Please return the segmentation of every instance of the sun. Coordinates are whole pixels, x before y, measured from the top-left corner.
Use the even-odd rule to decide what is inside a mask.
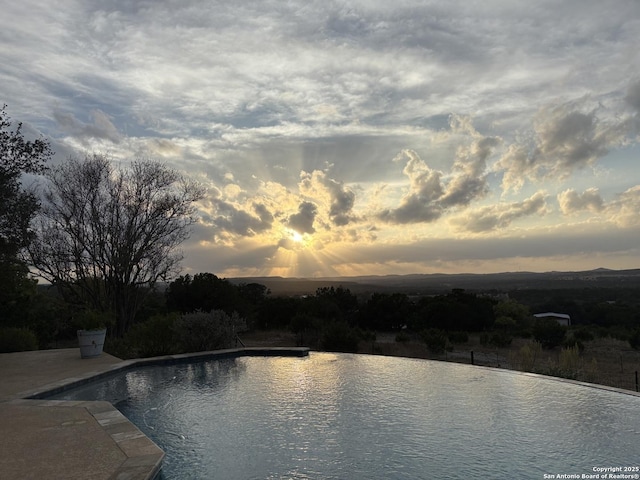
[[[304,238],[303,234],[300,233],[294,230],[291,230],[290,235],[291,240],[297,243],[303,243],[305,239]]]

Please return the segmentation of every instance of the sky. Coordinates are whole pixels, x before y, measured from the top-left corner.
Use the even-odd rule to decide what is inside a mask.
[[[640,3],[636,0],[562,0],[552,1],[484,0],[233,1],[197,0],[112,1],[78,0],[5,2],[0,17],[0,99],[14,122],[22,121],[26,135],[48,137],[55,151],[52,164],[89,153],[105,153],[118,162],[145,159],[158,160],[202,183],[208,191],[198,206],[198,220],[183,247],[182,273],[210,272],[222,277],[264,276],[309,277],[430,273],[464,273],[640,268]]]

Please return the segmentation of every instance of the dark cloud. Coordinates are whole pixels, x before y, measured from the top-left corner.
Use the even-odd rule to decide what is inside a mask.
[[[304,201],[300,204],[298,209],[298,213],[294,214],[289,217],[288,226],[300,234],[307,233],[311,234],[315,232],[313,224],[317,214],[317,206],[313,203]]]
[[[91,122],[83,123],[72,114],[63,112],[58,110],[54,110],[54,117],[58,124],[63,130],[83,143],[87,143],[92,139],[97,139],[108,140],[116,144],[121,141],[122,136],[107,114],[100,110],[94,110],[90,111]]]
[[[398,208],[381,211],[377,217],[384,222],[403,224],[435,221],[446,211],[453,208],[463,207],[486,195],[489,189],[487,181],[487,160],[501,142],[498,137],[483,137],[472,126],[469,118],[453,117],[451,121],[452,133],[458,135],[463,135],[465,139],[472,138],[457,149],[450,176],[446,177],[443,172],[431,169],[419,156],[415,151],[405,150],[396,158],[396,162],[406,158],[407,162],[402,172],[410,179],[409,193],[404,196]]]
[[[271,228],[274,218],[264,205],[254,203],[253,206],[256,216],[238,208],[232,204],[216,198],[213,202],[216,208],[217,216],[209,220],[219,229],[233,234],[245,236],[252,236],[256,234],[267,230]]]
[[[410,223],[431,222],[439,218],[442,213],[442,207],[438,201],[443,195],[442,172],[432,170],[422,160],[415,151],[405,150],[397,157],[398,162],[405,157],[407,161],[403,171],[410,181],[410,192],[402,198],[400,206],[395,209],[385,209],[377,215],[380,220],[391,223],[405,224]]]

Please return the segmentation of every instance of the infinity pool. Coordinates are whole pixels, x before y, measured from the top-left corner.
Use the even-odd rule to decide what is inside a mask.
[[[451,363],[364,355],[313,353],[308,357],[243,357],[179,365],[142,367],[61,394],[54,398],[72,400],[109,400],[167,453],[160,478],[169,479],[450,479],[541,479],[548,475],[571,475],[594,474],[596,468],[627,467],[634,476],[633,468],[640,464],[640,397],[533,376]]]

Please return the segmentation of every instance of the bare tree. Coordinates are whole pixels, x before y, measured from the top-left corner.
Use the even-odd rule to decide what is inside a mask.
[[[105,312],[112,312],[117,320],[116,336],[124,334],[140,307],[145,293],[159,281],[163,281],[178,273],[182,255],[178,248],[189,235],[189,226],[195,222],[195,202],[204,195],[203,187],[160,163],[151,161],[136,161],[128,168],[115,168],[104,155],[91,155],[81,160],[73,158],[50,170],[44,191],[42,207],[35,228],[37,236],[29,250],[32,263],[42,277],[56,285],[67,300]]]

